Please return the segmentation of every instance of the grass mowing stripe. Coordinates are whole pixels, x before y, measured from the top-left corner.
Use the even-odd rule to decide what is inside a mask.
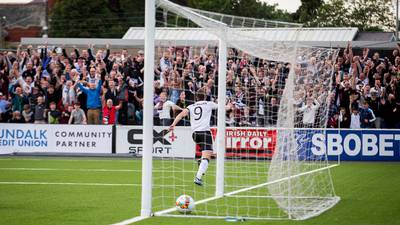
[[[0,181],[0,185],[67,185],[86,186],[126,186],[141,187],[141,184],[131,184],[105,183],[79,183],[59,182],[33,182],[15,181]],[[188,185],[155,185],[153,186],[170,187],[174,187],[179,186],[183,187],[186,186],[190,186]]]
[[[11,171],[13,170],[18,171],[70,171],[89,172],[141,172],[141,170],[123,169],[81,169],[57,168],[28,168],[16,167],[13,167],[9,168],[0,168],[0,170],[4,170]]]
[[[62,225],[107,225],[140,215],[140,194],[139,187],[131,186],[120,188],[109,186],[47,185],[5,185],[0,185],[0,224],[49,225],[55,224]],[[398,188],[400,184],[399,163],[363,163],[344,163],[332,170],[336,190],[342,201],[332,209],[318,217],[304,221],[245,221],[250,225],[318,225],[322,224],[349,225],[400,225],[400,210]],[[200,188],[206,189],[205,193],[213,193],[215,179],[209,174],[205,177],[209,182],[206,187],[197,187],[192,185],[192,174],[183,172],[197,169],[197,165],[189,160],[187,162],[154,160],[154,169],[159,170],[164,169],[164,175],[157,174],[154,181],[157,186],[153,190],[153,206],[160,210],[172,207],[177,196],[187,192],[198,201],[209,196],[203,196]],[[0,181],[35,182],[44,181],[58,183],[114,183],[139,184],[141,179],[140,173],[132,172],[114,172],[104,173],[73,171],[42,171],[0,170]],[[105,159],[93,160],[82,158],[44,158],[40,160],[25,160],[19,157],[15,157],[11,159],[0,161],[0,166],[7,168],[27,168],[80,169],[141,170],[141,160],[125,159]],[[153,225],[182,224],[201,225],[208,223],[218,225],[224,225],[228,223],[223,220],[185,219],[165,217],[153,217],[147,220],[139,221],[134,224]],[[252,163],[245,167],[239,167],[247,174],[261,178],[265,170],[258,171],[259,165],[250,161],[239,163],[227,162],[226,172],[231,174],[227,174],[227,185],[245,183],[237,181],[233,174],[240,171],[235,166],[241,164]],[[211,214],[216,214],[216,210],[230,210],[237,205],[237,198],[229,198],[226,205],[216,201],[204,208],[200,205],[195,212]],[[191,185],[181,190],[171,187],[164,187],[159,184],[170,185],[175,184]],[[260,201],[260,207],[270,206],[259,199],[265,198],[246,198],[249,202]],[[237,190],[239,188],[235,185],[226,192]],[[167,200],[156,197],[172,195]],[[261,163],[267,166],[268,162]]]
[[[56,157],[46,157],[32,158],[26,157],[28,158],[22,158],[22,155],[21,158],[11,157],[0,157],[0,161],[47,161],[51,160],[52,161],[74,162],[122,162],[126,163],[127,162],[131,163],[135,161],[142,160],[138,158],[105,158],[93,159],[87,158],[89,159],[82,158],[78,159],[74,158],[68,158],[62,157],[64,158]]]
[[[88,172],[136,172],[140,173],[141,171],[142,170],[128,169],[93,169],[77,168],[73,169],[69,168],[46,168],[26,167],[5,167],[1,168],[0,166],[0,172],[1,170],[8,171],[67,171]],[[194,174],[198,171],[192,170],[193,171],[187,170],[179,170],[181,171],[177,171],[171,172],[176,174],[183,173],[192,173]],[[248,174],[248,172],[226,172],[226,174],[232,174],[236,176],[236,175],[241,174]],[[153,172],[158,173],[168,173],[164,170],[153,170]],[[212,167],[211,167],[209,171],[213,172]]]

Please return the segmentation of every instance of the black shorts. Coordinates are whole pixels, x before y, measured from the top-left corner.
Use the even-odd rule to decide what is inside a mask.
[[[195,142],[195,143],[199,145],[201,151],[208,150],[212,151],[213,149],[213,141],[212,136],[210,131],[195,131],[192,135],[192,137]]]

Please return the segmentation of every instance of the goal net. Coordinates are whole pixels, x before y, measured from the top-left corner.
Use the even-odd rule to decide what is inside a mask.
[[[144,187],[142,191],[151,193],[152,201],[147,206],[155,216],[263,219],[305,219],[318,215],[335,205],[339,200],[335,193],[330,173],[331,164],[320,145],[315,145],[312,139],[324,135],[329,112],[334,66],[337,50],[303,46],[298,42],[299,36],[304,35],[300,25],[296,24],[233,16],[187,8],[164,0],[157,0],[154,59],[155,63],[154,99],[143,104],[152,104],[154,109],[152,171],[151,186]],[[192,135],[191,123],[207,115],[204,108],[197,110],[189,107],[189,115],[184,115],[173,130],[167,129],[177,116],[197,100],[215,102],[208,107],[213,109],[210,116],[211,135],[202,134]],[[195,200],[195,208],[191,213],[181,214],[174,202],[180,195],[189,195]],[[210,159],[202,155],[202,150],[213,150]],[[194,183],[196,177],[201,180],[201,186]],[[145,60],[153,56],[145,54]]]

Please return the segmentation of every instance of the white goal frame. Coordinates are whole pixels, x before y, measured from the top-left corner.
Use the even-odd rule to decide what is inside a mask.
[[[144,90],[143,127],[143,149],[149,149],[143,152],[142,163],[142,181],[141,204],[141,212],[140,216],[117,223],[118,225],[129,224],[154,216],[183,217],[216,218],[227,218],[224,216],[190,215],[168,214],[177,210],[175,207],[155,212],[152,211],[152,187],[153,177],[152,173],[153,165],[153,158],[151,149],[153,148],[153,105],[148,103],[153,101],[153,82],[147,82],[154,80],[155,38],[155,24],[156,0],[146,0],[145,7],[145,55],[144,70],[146,82],[144,82]],[[202,204],[225,197],[244,197],[271,198],[272,196],[257,196],[237,195],[243,192],[262,187],[275,183],[286,181],[290,183],[290,179],[330,169],[340,164],[333,164],[320,168],[297,174],[290,174],[289,176],[273,181],[267,182],[225,193],[224,186],[224,173],[225,157],[217,157],[216,162],[216,182],[215,195],[212,197],[196,201],[196,205]],[[218,134],[216,137],[217,156],[225,156],[225,107],[226,93],[221,90],[226,90],[226,84],[227,42],[221,37],[218,44],[218,68],[219,72],[218,93],[218,117],[217,130]],[[299,218],[305,219],[316,216],[334,206],[340,199],[338,196],[330,197],[332,203],[324,210],[309,215],[307,218]],[[278,218],[258,217],[252,217],[248,219],[269,219],[278,220],[293,219],[290,214],[290,209],[287,217]],[[289,196],[282,196],[282,198],[292,198]],[[274,196],[276,198],[280,196]]]

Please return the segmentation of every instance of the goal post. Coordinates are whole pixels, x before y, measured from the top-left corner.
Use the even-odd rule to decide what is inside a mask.
[[[149,217],[152,213],[152,183],[153,159],[152,155],[153,143],[153,104],[144,104],[143,109],[143,149],[147,149],[143,151],[142,166],[142,175],[141,210],[141,217]],[[143,94],[144,102],[149,103],[153,102],[153,82],[154,78],[155,50],[155,13],[156,9],[155,0],[145,0],[145,53],[144,70],[146,82],[144,82],[144,92]]]
[[[337,50],[298,45],[298,39],[302,32],[301,25],[297,24],[233,16],[187,8],[165,0],[146,0],[145,37],[145,77],[143,99],[143,139],[141,217],[156,216],[217,218],[236,217],[251,219],[306,219],[319,215],[335,205],[340,199],[335,193],[330,170],[336,164],[330,164],[326,152],[317,155],[313,150],[312,136],[324,134],[331,100],[332,78]],[[200,89],[205,91],[207,101],[217,103],[211,117],[211,133],[214,145],[210,145],[208,136],[197,137],[190,128],[190,120],[203,116],[202,111],[194,111],[194,118],[184,117],[172,132],[168,128],[175,116],[194,102]],[[193,212],[184,214],[177,212],[174,201],[181,195],[190,195],[197,205]],[[216,157],[211,159],[202,158],[200,150],[214,150]],[[198,186],[193,182],[200,176],[204,182],[203,186]],[[217,40],[206,44],[202,38]]]
[[[219,78],[218,87],[218,113],[217,136],[216,140],[217,144],[216,146],[217,150],[216,171],[216,197],[223,197],[224,193],[224,179],[225,155],[225,130],[226,132],[225,118],[226,92],[223,90],[226,90],[226,79],[227,49],[227,45],[225,39],[219,39],[218,58],[218,74]]]

